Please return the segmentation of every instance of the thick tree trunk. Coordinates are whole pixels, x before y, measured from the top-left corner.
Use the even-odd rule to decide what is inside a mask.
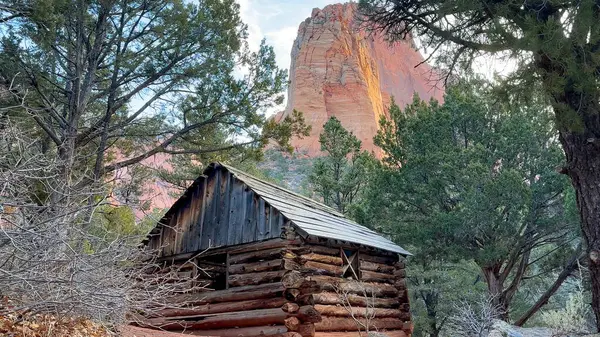
[[[597,328],[600,332],[600,118],[597,111],[589,111],[590,114],[595,114],[596,124],[596,130],[599,134],[595,135],[590,131],[580,134],[573,132],[561,132],[560,137],[567,159],[565,172],[570,178],[576,192],[576,197],[585,244],[591,281],[592,299],[592,306],[596,320]]]
[[[504,295],[504,286],[500,276],[500,266],[491,266],[493,267],[482,268],[482,271],[487,284],[488,289],[488,293],[491,298],[491,302],[495,310],[498,310],[499,318],[504,321],[508,322],[509,318],[508,311],[508,304]]]

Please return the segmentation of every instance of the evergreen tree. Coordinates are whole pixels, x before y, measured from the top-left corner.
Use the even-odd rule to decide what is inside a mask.
[[[313,185],[314,189],[326,204],[345,214],[349,212],[351,207],[357,200],[368,181],[369,171],[375,160],[372,154],[361,150],[361,141],[352,133],[346,130],[337,118],[331,117],[325,124],[319,139],[321,149],[326,155],[315,160],[313,168],[309,176],[309,182]]]
[[[473,260],[479,267],[490,296],[504,319],[519,318],[511,304],[523,283],[534,273],[556,271],[570,254],[579,255],[570,244],[577,221],[567,216],[563,205],[568,186],[566,178],[552,169],[560,163],[562,154],[548,110],[543,115],[543,105],[524,107],[499,104],[490,98],[489,92],[473,88],[486,87],[484,83],[476,82],[448,88],[443,106],[434,101],[428,104],[416,98],[404,111],[392,103],[389,119],[383,119],[375,143],[384,150],[384,162],[370,187],[366,198],[371,222],[379,225],[384,232],[391,233],[398,242],[413,244],[418,263],[426,267],[432,263],[456,262]],[[551,261],[557,253],[559,263],[543,265],[543,261]],[[572,271],[577,263],[568,263],[568,269]],[[560,277],[559,284],[567,277],[568,273]]]
[[[600,25],[600,3],[596,0],[570,1],[548,0],[459,1],[451,2],[440,0],[361,0],[361,6],[376,29],[391,39],[401,39],[412,33],[421,37],[424,46],[434,51],[447,66],[446,79],[460,65],[472,66],[475,57],[493,55],[510,56],[516,60],[517,69],[506,81],[507,86],[527,96],[534,87],[541,87],[546,99],[552,107],[556,126],[560,134],[559,139],[567,159],[561,171],[569,177],[575,189],[582,230],[586,245],[592,288],[592,306],[596,317],[597,327],[600,331]],[[539,113],[545,117],[546,112],[543,108]]]
[[[258,51],[252,52],[247,45],[247,29],[240,19],[239,6],[232,0],[203,0],[193,3],[179,0],[99,1],[28,0],[24,1],[0,1],[3,40],[0,45],[0,86],[10,93],[2,95],[4,106],[12,107],[7,114],[26,120],[45,140],[44,153],[57,153],[66,181],[74,171],[86,177],[82,184],[102,181],[106,175],[120,168],[134,165],[155,154],[199,156],[191,159],[202,160],[202,156],[217,153],[258,153],[267,140],[273,139],[285,147],[295,128],[289,126],[298,122],[296,114],[279,124],[267,122],[263,111],[281,102],[286,79],[285,72],[277,67],[273,50],[263,42]]]

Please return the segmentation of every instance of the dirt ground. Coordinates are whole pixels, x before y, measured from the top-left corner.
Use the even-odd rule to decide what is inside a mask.
[[[121,335],[124,337],[185,337],[189,337],[190,335],[154,330],[148,329],[132,326],[126,326],[121,329]]]

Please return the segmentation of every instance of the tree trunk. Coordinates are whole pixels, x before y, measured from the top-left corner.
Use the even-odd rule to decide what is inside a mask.
[[[507,322],[509,321],[508,308],[508,304],[504,295],[504,286],[502,281],[500,277],[500,270],[499,266],[493,266],[491,267],[486,267],[482,268],[482,271],[487,284],[488,289],[488,293],[491,299],[491,303],[495,309],[493,310],[498,310],[499,318]]]
[[[578,262],[581,256],[581,245],[579,245],[575,252],[567,264],[549,289],[537,300],[535,304],[516,321],[514,325],[518,326],[522,326],[536,313],[545,305],[547,304],[549,300],[556,292],[568,277],[578,266]]]
[[[600,332],[600,124],[598,111],[587,111],[588,115],[595,114],[597,135],[587,132],[580,134],[564,131],[560,132],[560,139],[567,158],[567,164],[564,171],[570,178],[576,192],[576,197],[585,244],[591,281],[592,299],[592,307],[595,315],[597,328]],[[595,118],[589,115],[590,119]]]
[[[443,325],[443,319],[442,322],[438,322],[437,311],[437,307],[439,300],[439,293],[436,291],[430,290],[432,291],[420,291],[419,293],[425,305],[426,309],[429,328],[429,337],[438,337],[441,331],[440,331]]]

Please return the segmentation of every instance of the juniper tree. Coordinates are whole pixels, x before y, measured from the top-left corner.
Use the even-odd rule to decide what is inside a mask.
[[[529,93],[534,86],[541,86],[546,97],[553,110],[555,122],[560,134],[560,142],[565,152],[566,162],[560,171],[569,176],[576,191],[576,197],[581,219],[581,226],[586,245],[592,288],[592,304],[600,330],[600,25],[600,2],[596,0],[571,1],[553,0],[456,1],[430,0],[361,0],[361,6],[374,28],[391,39],[403,38],[410,33],[418,34],[425,46],[446,60],[448,75],[460,64],[471,65],[476,56],[507,55],[517,60],[517,69],[507,80],[507,84],[518,91]]]
[[[248,49],[246,27],[240,19],[239,6],[233,1],[202,0],[194,3],[177,0],[102,1],[25,0],[17,2],[0,0],[1,33],[0,84],[12,92],[3,105],[14,107],[9,113],[28,120],[44,140],[45,151],[56,152],[62,162],[65,177],[73,170],[90,170],[89,181],[98,181],[114,170],[135,164],[157,153],[173,155],[198,155],[241,149],[260,149],[267,139],[273,139],[285,145],[291,134],[291,118],[282,123],[284,127],[267,122],[263,112],[281,101],[286,79],[286,73],[277,67],[273,50],[263,42],[257,52]]]
[[[351,132],[345,129],[336,117],[331,117],[324,125],[323,131],[319,137],[321,148],[325,155],[316,159],[313,167],[309,175],[309,181],[313,186],[314,190],[322,197],[324,202],[342,213],[348,213],[367,183],[370,169],[374,161],[374,157],[366,151],[361,151],[361,141]]]
[[[537,272],[546,274],[564,269],[568,271],[555,279],[559,286],[578,264],[565,258],[570,255],[579,256],[573,241],[577,219],[570,218],[563,205],[569,188],[567,178],[552,169],[560,161],[562,154],[548,110],[543,114],[539,112],[540,106],[519,107],[496,103],[484,90],[473,89],[486,85],[478,83],[448,88],[443,106],[435,102],[425,103],[417,98],[403,110],[392,103],[389,118],[383,119],[374,142],[384,150],[384,161],[365,198],[370,220],[399,241],[412,243],[417,262],[424,266],[472,260],[478,265],[495,307],[499,308],[505,321],[524,313],[515,311],[512,305],[523,283]],[[556,289],[551,290],[544,296],[551,296]],[[532,313],[518,322],[522,324]]]

